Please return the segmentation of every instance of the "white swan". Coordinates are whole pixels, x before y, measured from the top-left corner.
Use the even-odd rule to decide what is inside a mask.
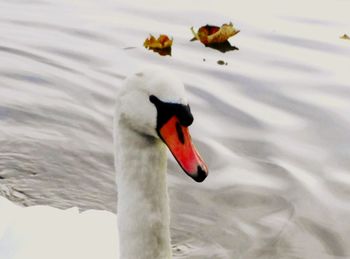
[[[192,144],[188,129],[193,120],[186,98],[183,84],[169,72],[161,70],[147,70],[133,75],[126,80],[117,98],[114,124],[115,160],[117,174],[118,196],[118,216],[106,211],[91,210],[81,213],[76,209],[62,210],[44,206],[36,206],[24,208],[13,204],[4,198],[0,198],[0,259],[94,259],[98,258],[109,259],[167,259],[172,257],[169,228],[169,210],[166,180],[166,169],[167,165],[166,150],[167,146],[185,172],[197,181],[203,181],[208,173],[207,167]]]

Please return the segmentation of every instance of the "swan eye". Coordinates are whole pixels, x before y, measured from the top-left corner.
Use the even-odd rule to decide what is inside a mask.
[[[164,102],[159,99],[156,96],[152,95],[149,98],[150,102],[152,102],[155,106],[157,110],[157,130],[161,128],[171,117],[175,116],[178,118],[179,122],[182,126],[186,126],[186,127],[191,125],[193,121],[193,116],[190,109],[189,105],[185,105],[176,103]]]

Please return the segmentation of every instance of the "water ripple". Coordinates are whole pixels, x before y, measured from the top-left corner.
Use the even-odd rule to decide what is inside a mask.
[[[0,3],[0,59],[0,95],[2,99],[0,107],[0,194],[23,205],[46,204],[61,208],[76,206],[83,209],[94,208],[116,210],[115,172],[113,167],[112,122],[115,94],[125,76],[138,67],[163,66],[175,71],[185,82],[195,120],[192,129],[193,138],[210,168],[209,178],[199,186],[189,181],[173,159],[169,161],[169,192],[171,200],[171,228],[174,257],[193,259],[317,258],[328,259],[349,257],[349,195],[350,141],[348,72],[350,51],[346,41],[341,41],[338,35],[349,32],[339,30],[350,27],[345,0],[340,6],[329,0],[322,2],[322,6],[330,6],[327,15],[319,8],[314,8],[311,15],[304,2],[297,0],[286,5],[275,0],[253,4],[240,1],[231,6],[225,1],[205,1],[192,8],[184,1],[158,1],[152,4],[105,1],[43,1],[13,1]],[[231,20],[242,31],[230,41],[240,50],[224,54],[191,41],[190,26],[200,26],[207,23],[220,24]],[[142,43],[149,33],[167,33],[175,38],[171,57],[161,57],[143,48]],[[227,62],[227,66],[218,66],[218,59]]]

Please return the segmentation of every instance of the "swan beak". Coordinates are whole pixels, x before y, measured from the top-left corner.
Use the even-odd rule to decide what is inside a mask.
[[[159,130],[159,134],[161,138],[165,143],[168,147],[175,158],[184,171],[197,182],[201,182],[207,177],[208,173],[208,169],[206,165],[192,142],[188,127],[181,125],[178,118],[176,116],[172,116]]]

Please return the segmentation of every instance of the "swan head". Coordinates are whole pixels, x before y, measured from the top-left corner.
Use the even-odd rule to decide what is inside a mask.
[[[197,182],[201,182],[208,176],[208,169],[206,165],[193,144],[189,132],[189,127],[193,121],[193,117],[187,99],[183,83],[175,76],[170,72],[162,69],[152,70],[148,69],[130,76],[125,82],[119,94],[118,103],[119,115],[127,124],[130,129],[148,137],[158,139],[165,143],[183,170]]]

